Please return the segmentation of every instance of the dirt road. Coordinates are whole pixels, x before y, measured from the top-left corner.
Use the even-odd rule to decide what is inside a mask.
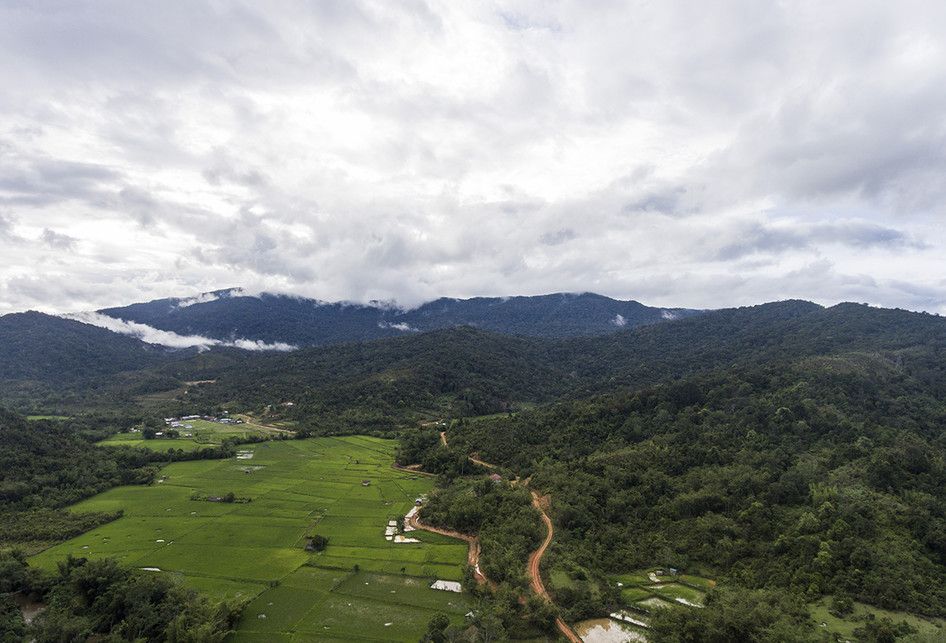
[[[476,457],[476,453],[472,455],[468,456],[468,460],[473,463],[488,469],[492,469],[496,468],[496,465],[486,462]],[[445,431],[440,431],[440,437],[441,443],[444,447],[448,446],[447,436]]]
[[[398,465],[396,462],[391,464],[391,468],[400,471],[420,476],[432,477],[436,477],[436,474],[426,472],[420,469],[421,465],[417,464],[413,465]]]
[[[532,491],[532,504],[539,511],[547,531],[545,539],[538,549],[530,554],[528,565],[528,573],[530,577],[530,585],[533,591],[551,603],[552,601],[545,588],[541,575],[541,560],[544,555],[554,536],[554,526],[546,510],[548,502],[548,497],[543,498],[537,492]],[[480,572],[477,564],[479,553],[479,544],[475,538],[454,532],[449,532],[421,526],[417,523],[414,527],[427,529],[435,532],[460,538],[471,542],[469,555],[471,564],[475,569],[478,582],[488,582]],[[562,618],[556,617],[556,626],[560,633],[572,643],[582,643],[582,641]],[[494,469],[495,465],[483,461],[473,456],[469,456],[469,460],[488,469]],[[448,445],[446,431],[441,431],[440,436],[443,447]],[[475,561],[473,557],[474,542],[476,550]],[[489,583],[491,587],[495,588],[495,583]],[[527,479],[524,484],[529,484]],[[525,599],[521,596],[520,601]]]
[[[483,461],[480,459],[471,455],[467,459],[474,464],[481,466],[488,469],[492,469],[496,468],[496,465]]]
[[[552,602],[545,588],[541,575],[541,560],[554,536],[554,526],[546,511],[547,497],[543,498],[536,492],[532,490],[532,504],[540,513],[547,532],[545,539],[538,549],[529,556],[528,571],[530,578],[530,586],[535,593],[544,597],[547,601]],[[556,617],[556,626],[563,636],[573,643],[582,643],[581,639],[573,631],[561,618]]]
[[[416,513],[409,520],[409,524],[416,529],[423,530],[453,538],[463,540],[469,544],[468,553],[468,564],[473,568],[476,581],[480,584],[487,584],[493,589],[495,589],[495,583],[489,581],[480,569],[479,565],[480,551],[480,545],[478,539],[474,536],[455,531],[435,527],[422,523]]]

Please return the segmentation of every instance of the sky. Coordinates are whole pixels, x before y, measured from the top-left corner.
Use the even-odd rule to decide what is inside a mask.
[[[63,313],[233,287],[345,301],[394,300],[407,307],[432,298],[590,291],[658,306],[717,308],[797,297],[828,304],[846,300],[946,314],[946,2],[774,2],[444,1],[179,2],[7,0],[0,4],[0,313],[29,309]]]

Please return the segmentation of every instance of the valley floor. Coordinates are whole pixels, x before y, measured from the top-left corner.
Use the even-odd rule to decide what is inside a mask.
[[[115,488],[73,506],[73,511],[124,511],[124,517],[33,556],[31,564],[52,570],[68,554],[90,558],[112,557],[130,566],[173,576],[185,584],[212,596],[249,602],[233,640],[246,641],[317,640],[418,640],[433,615],[444,612],[458,623],[469,609],[463,594],[429,589],[432,580],[461,580],[467,557],[467,544],[436,534],[413,532],[419,543],[395,543],[384,538],[387,524],[405,515],[419,498],[433,487],[432,479],[393,469],[394,441],[356,436],[266,442],[240,447],[242,458],[172,463],[164,468],[154,485]],[[326,551],[312,554],[304,549],[307,535],[325,535],[330,541]],[[236,502],[215,501],[232,492]]]

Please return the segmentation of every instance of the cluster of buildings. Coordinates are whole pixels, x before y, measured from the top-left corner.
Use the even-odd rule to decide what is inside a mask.
[[[235,419],[228,417],[225,411],[224,415],[220,417],[205,415],[188,415],[178,418],[174,417],[168,418],[164,418],[164,422],[169,428],[180,429],[190,429],[194,426],[187,423],[194,420],[201,420],[229,425],[235,425],[244,423],[243,419]]]

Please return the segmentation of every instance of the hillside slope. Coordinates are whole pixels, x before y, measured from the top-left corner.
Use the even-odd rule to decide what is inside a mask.
[[[92,325],[32,311],[31,312],[10,314],[0,317],[0,381],[18,379],[60,383],[91,377],[144,368],[160,363],[170,354],[166,349]]]
[[[0,316],[0,402],[20,408],[57,408],[68,401],[69,406],[81,406],[94,397],[115,398],[114,392],[129,372],[139,382],[154,378],[150,369],[193,355],[193,350],[172,350],[94,326],[37,312],[27,312]],[[166,388],[174,384],[174,380],[166,379],[151,385]]]

